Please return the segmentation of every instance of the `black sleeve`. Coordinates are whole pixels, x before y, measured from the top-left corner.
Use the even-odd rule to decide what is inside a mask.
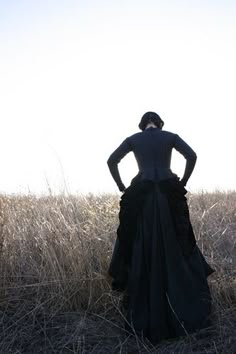
[[[179,152],[185,157],[186,161],[185,169],[183,177],[181,180],[184,185],[186,185],[188,180],[190,177],[195,166],[196,161],[197,157],[196,153],[193,150],[189,145],[176,134],[175,136],[174,147],[178,152]]]
[[[112,176],[116,183],[120,191],[124,191],[125,189],[125,187],[120,177],[119,171],[118,168],[118,164],[124,156],[132,150],[131,145],[127,137],[121,144],[110,156],[107,162],[109,168]]]

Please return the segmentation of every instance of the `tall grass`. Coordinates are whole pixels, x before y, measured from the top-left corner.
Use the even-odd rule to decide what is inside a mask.
[[[111,292],[107,270],[116,233],[119,201],[117,196],[109,195],[95,195],[78,196],[68,195],[40,197],[30,196],[0,196],[0,327],[0,353],[116,353],[148,353],[232,353],[236,352],[236,244],[235,236],[236,230],[236,193],[223,193],[217,192],[189,195],[189,202],[192,222],[199,246],[208,261],[216,271],[209,279],[213,300],[213,326],[191,336],[161,343],[154,349],[151,344],[134,337],[126,337],[123,325],[123,315],[120,309],[121,297],[117,294]]]

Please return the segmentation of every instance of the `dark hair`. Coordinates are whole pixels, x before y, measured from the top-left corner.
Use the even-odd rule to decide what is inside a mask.
[[[164,122],[157,113],[153,112],[147,112],[142,116],[141,120],[139,124],[139,128],[143,131],[149,123],[153,123],[154,124],[160,129],[164,126]]]

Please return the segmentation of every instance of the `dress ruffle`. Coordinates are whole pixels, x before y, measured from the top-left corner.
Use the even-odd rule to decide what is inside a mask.
[[[109,272],[113,279],[113,289],[125,291],[128,300],[126,317],[129,324],[126,329],[135,331],[148,338],[151,342],[156,343],[163,339],[179,336],[195,331],[208,325],[211,307],[211,297],[206,277],[214,271],[207,263],[196,243],[190,220],[185,196],[186,190],[176,178],[161,181],[157,184],[150,181],[143,181],[138,177],[122,196],[120,206],[120,223],[117,234],[117,238],[110,265]]]

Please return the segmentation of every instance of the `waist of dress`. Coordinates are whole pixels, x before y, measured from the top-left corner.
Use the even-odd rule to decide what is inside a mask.
[[[170,178],[177,177],[177,175],[172,172],[170,168],[160,167],[149,167],[151,168],[146,168],[140,169],[138,175],[141,180],[147,180],[154,181],[158,182],[158,181]]]

